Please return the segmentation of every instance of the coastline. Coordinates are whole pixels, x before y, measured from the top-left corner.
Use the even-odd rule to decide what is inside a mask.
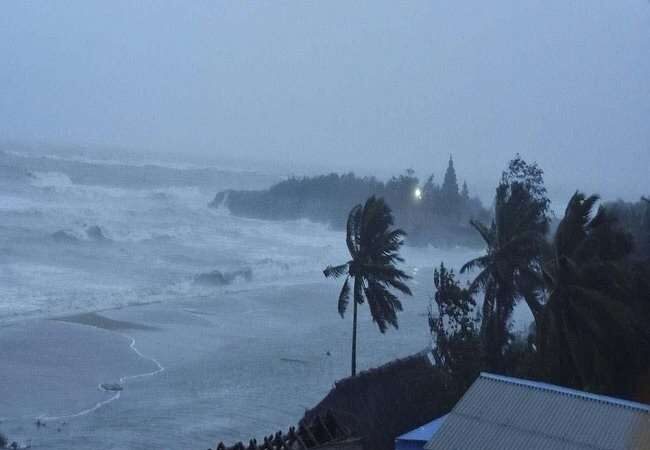
[[[217,294],[212,298],[180,299],[176,302],[130,306],[68,316],[24,320],[3,325],[0,329],[0,356],[10,370],[0,374],[3,410],[0,430],[18,443],[31,440],[32,448],[64,449],[73,448],[167,448],[172,441],[183,442],[183,448],[207,448],[219,441],[241,440],[286,428],[297,423],[307,409],[318,403],[336,381],[348,375],[350,320],[340,320],[335,308],[337,283],[318,282]],[[361,316],[359,366],[369,368],[422,349],[427,343],[426,317],[427,293],[422,293],[405,305],[400,331],[381,335],[364,311]],[[103,391],[97,388],[102,383],[122,383],[123,391]],[[40,416],[47,426],[38,427],[34,424]]]
[[[109,398],[99,402],[93,406],[78,412],[59,416],[50,416],[44,415],[37,418],[37,420],[45,423],[57,421],[61,422],[90,414],[114,401],[119,400],[127,382],[133,380],[146,377],[154,376],[160,373],[164,372],[165,368],[155,359],[141,353],[136,346],[136,340],[125,332],[129,330],[155,330],[155,328],[131,322],[110,319],[95,312],[53,318],[49,320],[58,321],[87,326],[109,331],[119,335],[131,342],[128,346],[130,350],[143,360],[155,364],[155,370],[134,374],[121,376],[116,383],[100,383],[97,388],[99,390],[113,395]]]

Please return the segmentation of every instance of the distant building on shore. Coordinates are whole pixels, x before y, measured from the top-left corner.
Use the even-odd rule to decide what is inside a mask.
[[[560,387],[548,384],[482,373],[448,415],[399,438],[396,442],[396,450],[416,450],[417,444],[430,433],[424,450],[474,450],[574,450],[597,449],[626,450],[650,450],[650,406],[642,404]]]

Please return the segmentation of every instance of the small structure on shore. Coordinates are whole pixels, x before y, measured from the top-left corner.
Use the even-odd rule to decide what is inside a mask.
[[[580,450],[591,449],[650,450],[650,405],[627,401],[565,388],[544,383],[482,373],[452,410],[425,446],[425,450],[471,449],[498,450]]]

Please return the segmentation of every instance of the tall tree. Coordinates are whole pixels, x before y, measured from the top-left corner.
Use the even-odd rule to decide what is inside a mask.
[[[450,155],[448,166],[446,170],[442,186],[441,187],[441,199],[444,213],[450,214],[458,209],[459,193],[459,188],[458,184],[452,156]]]
[[[464,201],[469,201],[469,199],[470,199],[468,186],[466,181],[464,181],[462,186],[461,195],[460,193],[461,196]]]
[[[644,256],[650,261],[650,199],[642,196],[642,200],[645,204],[645,210],[643,219],[642,224],[642,230],[640,238],[642,242],[638,243],[642,246]]]
[[[638,376],[647,365],[647,349],[650,344],[647,323],[639,319],[640,310],[635,303],[635,292],[626,269],[626,257],[632,252],[632,237],[618,226],[616,218],[601,207],[594,215],[594,208],[598,198],[577,192],[570,200],[554,237],[552,257],[546,263],[544,272],[549,296],[538,340],[542,365],[551,381],[581,389],[623,395],[632,390]]]
[[[382,334],[391,326],[398,328],[397,312],[402,310],[401,301],[390,291],[394,289],[410,296],[411,292],[405,282],[411,277],[397,267],[397,263],[404,260],[398,255],[406,233],[400,229],[393,229],[393,217],[390,209],[383,199],[371,196],[364,205],[356,205],[349,213],[346,230],[346,243],[351,259],[345,263],[338,266],[328,266],[324,271],[325,277],[346,277],[338,299],[338,312],[343,318],[349,303],[351,287],[349,282],[353,282],[353,321],[351,370],[353,377],[356,373],[357,306],[367,300],[369,305],[372,318]]]
[[[481,337],[485,366],[491,370],[501,370],[504,350],[509,338],[509,324],[514,306],[519,298],[524,298],[538,324],[542,311],[542,304],[539,298],[542,284],[541,265],[549,223],[547,213],[549,204],[543,184],[542,171],[535,164],[529,165],[518,156],[511,161],[496,191],[494,218],[490,226],[474,221],[470,222],[483,239],[486,246],[485,254],[466,263],[461,269],[461,273],[478,268],[479,272],[469,287],[474,291],[482,288],[484,295],[482,310]]]

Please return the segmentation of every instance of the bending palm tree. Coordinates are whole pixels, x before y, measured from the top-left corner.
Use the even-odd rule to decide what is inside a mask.
[[[543,364],[555,382],[584,389],[614,393],[618,389],[624,391],[629,377],[634,378],[639,347],[644,348],[639,342],[647,342],[647,331],[639,321],[630,302],[633,293],[629,290],[622,264],[632,249],[631,236],[617,227],[615,219],[601,207],[594,216],[593,209],[598,197],[585,195],[578,192],[570,199],[563,219],[559,225],[553,243],[554,255],[546,265],[544,273],[550,295],[546,307],[539,338],[540,350]]]
[[[544,237],[548,226],[539,203],[532,200],[528,191],[520,184],[509,185],[502,183],[497,189],[495,209],[495,218],[490,227],[475,221],[470,222],[484,240],[487,248],[486,254],[467,262],[461,269],[461,273],[477,268],[481,270],[470,286],[470,290],[474,291],[480,288],[484,291],[484,300],[482,310],[481,335],[485,361],[490,370],[500,370],[501,356],[508,339],[508,324],[518,297],[523,297],[527,303],[537,324],[541,315],[542,305],[537,297],[541,285],[540,260],[544,245]]]
[[[382,198],[371,196],[363,207],[357,204],[348,215],[346,241],[351,260],[339,266],[328,266],[324,271],[325,277],[337,277],[347,275],[338,299],[338,313],[343,317],[348,305],[350,296],[350,280],[353,284],[352,376],[356,375],[356,353],[357,305],[367,300],[373,320],[378,325],[380,332],[384,333],[390,325],[398,329],[397,312],[402,310],[401,301],[390,291],[391,287],[411,296],[411,291],[405,283],[410,277],[396,267],[396,263],[403,261],[398,252],[403,243],[404,231],[400,229],[392,229],[393,219],[391,211]]]

